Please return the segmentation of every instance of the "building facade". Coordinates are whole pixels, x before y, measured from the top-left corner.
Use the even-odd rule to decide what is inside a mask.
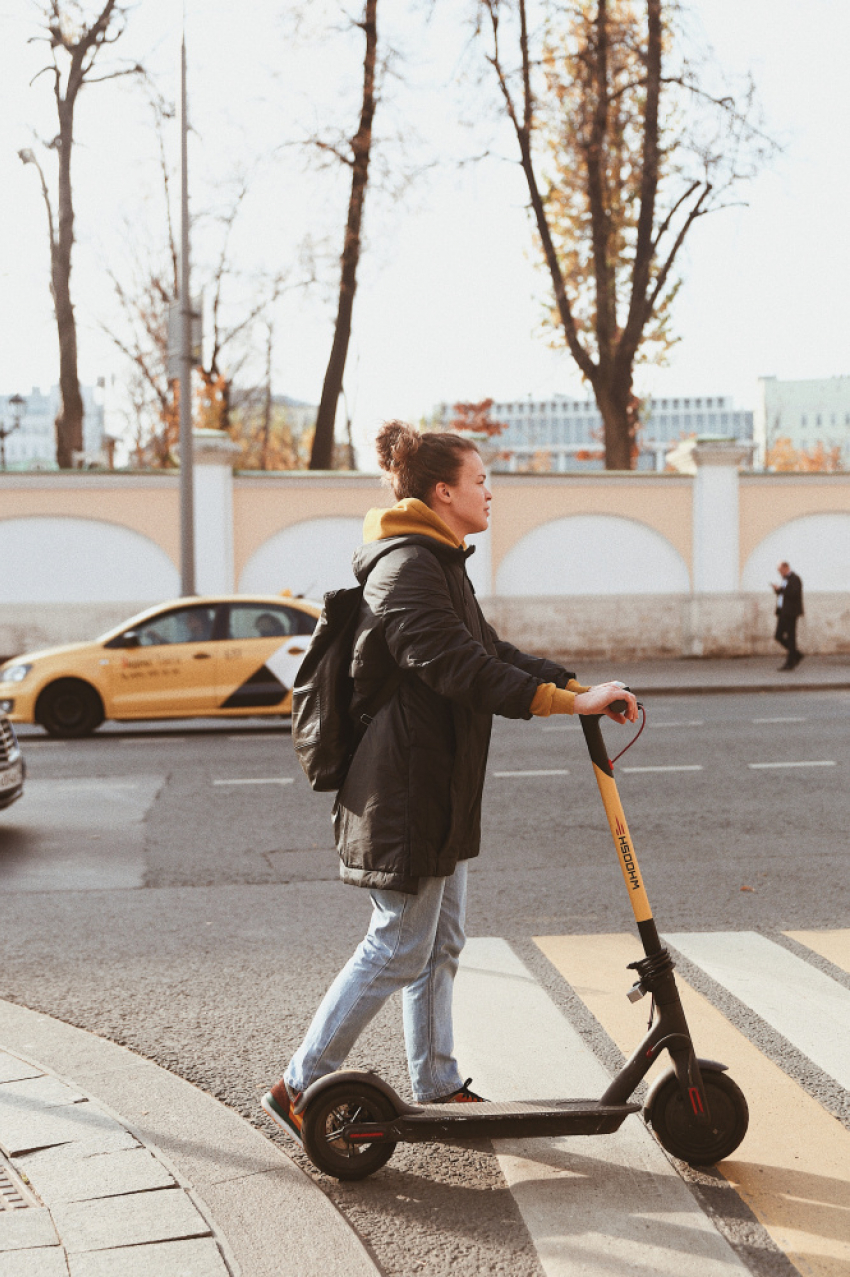
[[[42,470],[57,469],[54,422],[60,407],[59,387],[55,386],[46,394],[36,387],[24,399],[24,405],[20,415],[20,428],[9,435],[5,442],[6,468],[10,470]],[[84,408],[82,466],[101,465],[106,466],[108,461],[101,387],[80,386]],[[10,395],[0,395],[0,420],[8,430],[15,418]]]
[[[840,448],[843,467],[850,468],[850,376],[836,376],[831,378],[784,381],[771,376],[759,378],[754,425],[754,437],[757,453],[757,465],[764,467],[770,449],[781,439],[786,439],[795,450],[810,451],[820,444],[828,451],[834,448]]]
[[[546,400],[521,399],[494,403],[489,413],[493,420],[506,423],[507,429],[494,440],[504,455],[494,462],[492,469],[511,472],[541,469],[562,472],[603,469],[603,419],[593,399],[571,399],[561,394]],[[666,454],[678,440],[695,435],[718,435],[749,443],[753,433],[753,412],[735,409],[729,396],[705,396],[649,399],[643,403],[637,470],[664,470]],[[452,405],[441,404],[438,413],[446,425],[453,418]]]

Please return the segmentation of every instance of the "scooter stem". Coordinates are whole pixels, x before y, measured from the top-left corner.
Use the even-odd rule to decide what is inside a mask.
[[[600,715],[581,715],[581,723],[602,800],[640,936],[647,956],[660,952],[662,948],[643,881],[614,777],[613,770],[603,739],[600,726]]]

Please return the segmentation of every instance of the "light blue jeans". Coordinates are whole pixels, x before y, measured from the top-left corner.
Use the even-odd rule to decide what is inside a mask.
[[[366,937],[330,987],[316,1013],[305,1038],[285,1071],[285,1080],[291,1089],[302,1091],[319,1078],[340,1068],[359,1036],[393,992],[403,988],[403,1023],[410,1081],[417,1102],[428,1102],[459,1089],[463,1082],[453,1052],[452,1003],[453,984],[465,938],[467,862],[462,860],[449,878],[421,878],[416,896],[394,891],[372,891],[373,912]]]

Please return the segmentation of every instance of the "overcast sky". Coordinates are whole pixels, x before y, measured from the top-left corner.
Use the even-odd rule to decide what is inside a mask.
[[[442,400],[586,392],[567,354],[548,350],[538,328],[546,280],[536,268],[522,182],[507,135],[493,122],[491,86],[475,87],[476,52],[465,48],[470,0],[438,0],[430,24],[413,0],[379,0],[379,32],[400,54],[375,123],[391,169],[425,167],[411,185],[370,195],[347,384],[361,441],[387,416],[416,419]],[[753,407],[758,376],[821,377],[847,373],[850,250],[846,233],[850,131],[846,81],[850,38],[850,3],[838,0],[694,0],[698,22],[729,72],[754,72],[768,127],[785,149],[747,189],[748,204],[705,219],[695,228],[683,262],[685,282],[674,307],[675,329],[681,339],[667,369],[641,369],[638,390],[657,394],[732,394],[740,406]],[[347,194],[345,181],[306,162],[298,141],[334,121],[347,133],[355,127],[362,37],[340,29],[328,36],[324,18],[343,19],[329,0],[311,0],[309,29],[295,30],[282,0],[256,0],[244,9],[227,0],[186,0],[193,135],[191,149],[193,212],[225,207],[236,171],[250,173],[250,189],[234,233],[232,257],[243,270],[231,293],[234,315],[260,272],[287,269],[297,281],[299,246],[307,233],[330,258],[339,253]],[[118,322],[106,270],[128,279],[133,263],[160,234],[162,213],[152,130],[138,85],[125,80],[90,87],[80,100],[75,158],[77,237],[72,281],[80,326],[81,379],[121,377],[126,369],[100,325]],[[26,43],[38,28],[36,0],[0,0],[0,180],[3,232],[0,248],[0,394],[57,381],[56,337],[50,302],[44,214],[34,170],[20,165],[16,150],[55,133],[48,76],[28,84],[44,60],[44,47]],[[275,313],[275,391],[317,403],[333,327],[333,273],[322,288],[288,294]],[[174,96],[181,16],[180,0],[137,0],[115,52],[150,66],[163,93]],[[194,255],[199,266],[216,251],[216,228],[208,220],[199,227]],[[451,162],[489,147],[506,157],[460,167]]]

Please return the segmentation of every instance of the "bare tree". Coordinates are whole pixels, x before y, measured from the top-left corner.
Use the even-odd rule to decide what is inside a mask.
[[[332,469],[334,453],[334,429],[339,398],[341,393],[351,332],[353,309],[361,247],[361,233],[372,146],[372,130],[376,102],[377,30],[377,0],[365,0],[362,18],[356,25],[364,32],[365,40],[361,109],[358,130],[350,140],[348,151],[334,148],[334,154],[351,168],[351,185],[341,262],[338,305],[333,339],[321,395],[310,463],[310,469]]]
[[[592,388],[604,423],[605,465],[612,469],[631,469],[640,406],[633,390],[634,367],[640,358],[663,357],[671,344],[670,306],[679,284],[676,269],[685,238],[701,216],[729,204],[730,192],[752,173],[771,144],[753,123],[754,97],[750,82],[739,97],[706,91],[702,68],[683,55],[676,0],[544,0],[533,12],[543,19],[532,29],[530,0],[479,0],[480,30],[488,35],[487,59],[496,76],[500,97],[516,138],[541,255],[551,282],[553,303],[548,319]]]
[[[142,71],[137,64],[115,69],[97,77],[91,73],[101,48],[115,43],[124,32],[126,9],[114,0],[107,0],[87,23],[81,5],[73,0],[51,0],[42,10],[45,35],[35,38],[48,42],[52,61],[38,73],[52,75],[59,132],[45,147],[56,152],[58,163],[56,194],[54,202],[43,168],[32,148],[18,152],[23,164],[33,164],[38,171],[48,222],[51,270],[51,287],[58,333],[60,406],[55,423],[57,463],[64,468],[73,466],[74,453],[83,450],[83,404],[79,386],[76,323],[70,288],[72,249],[74,241],[74,214],[71,167],[74,138],[74,115],[78,96],[84,86]]]
[[[177,380],[169,376],[168,337],[169,312],[179,293],[179,261],[171,203],[172,180],[165,147],[165,130],[175,111],[156,92],[150,97],[157,140],[164,231],[153,247],[142,246],[137,227],[128,228],[128,267],[120,273],[107,267],[124,322],[101,326],[133,367],[133,383],[130,387],[136,463],[164,467],[175,466],[179,410]],[[304,287],[312,281],[312,263],[307,251],[302,252],[296,283],[290,270],[250,277],[251,302],[241,306],[227,297],[230,286],[240,273],[234,262],[232,234],[250,187],[249,177],[242,175],[220,208],[202,218],[216,226],[219,241],[213,266],[196,270],[210,299],[207,358],[197,366],[200,380],[199,419],[207,427],[230,430],[234,406],[250,411],[254,391],[249,388],[238,405],[234,405],[234,383],[256,354],[255,329],[259,322],[267,324],[271,336],[271,312],[277,299],[293,287]],[[237,428],[247,415],[243,411],[236,422]]]

